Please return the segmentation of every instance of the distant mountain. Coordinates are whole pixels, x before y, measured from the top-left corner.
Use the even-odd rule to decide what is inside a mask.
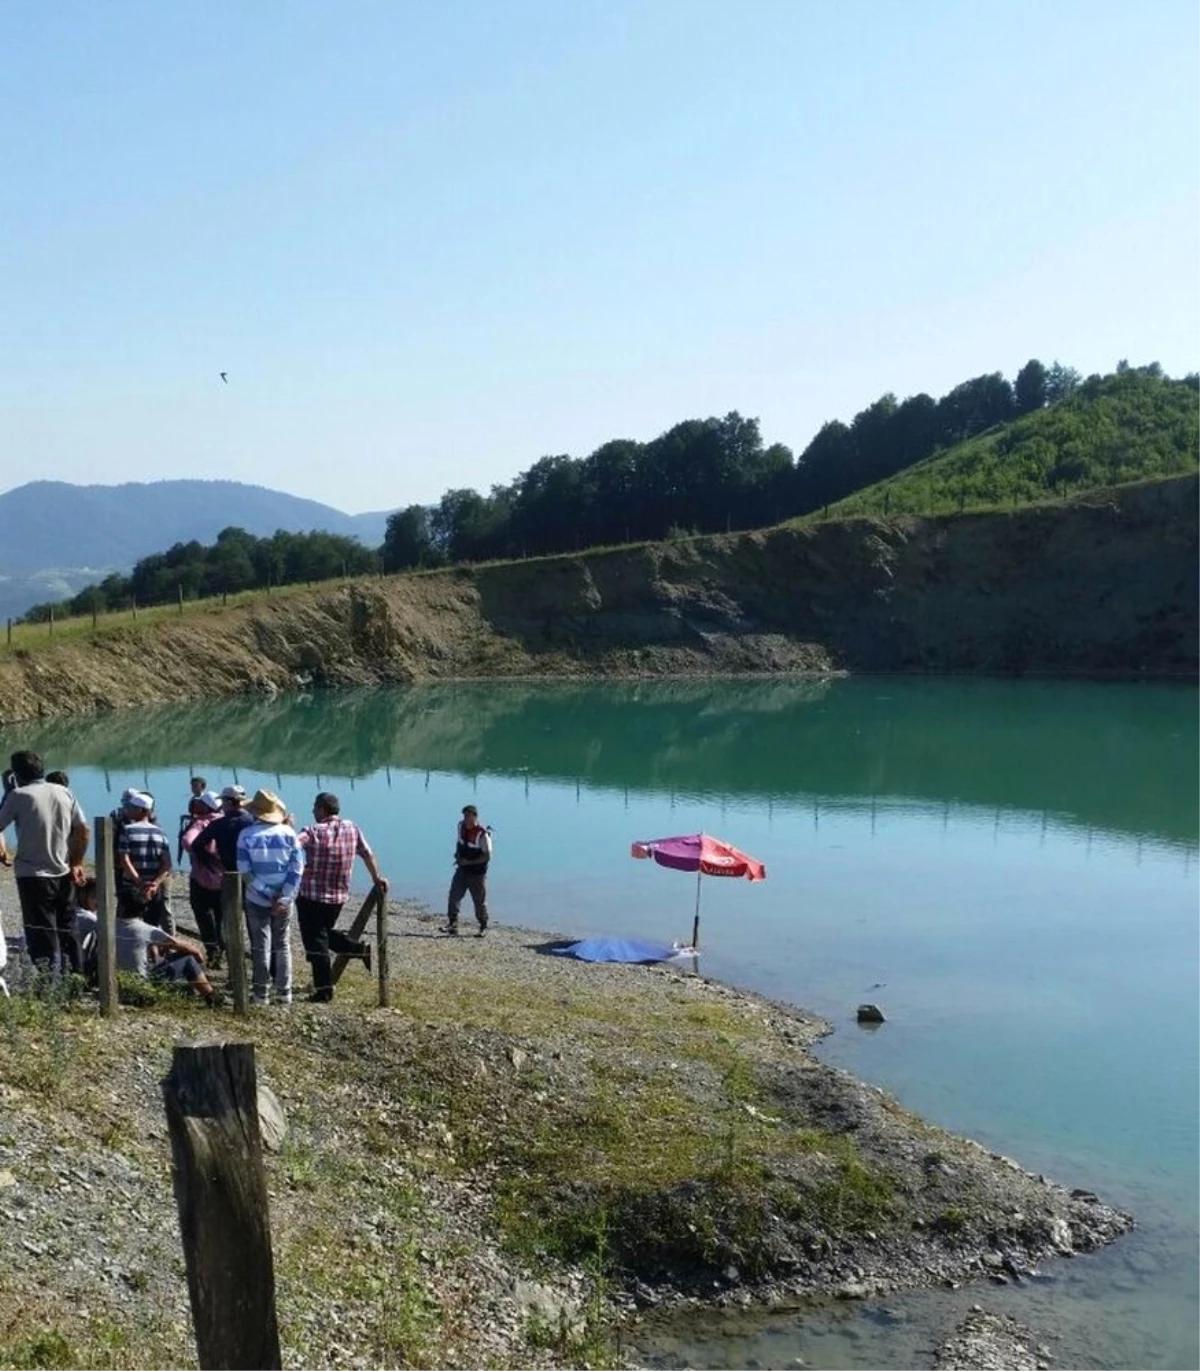
[[[111,571],[129,569],[138,559],[193,539],[209,544],[223,528],[233,525],[261,537],[282,529],[293,533],[317,530],[353,537],[372,548],[383,543],[387,512],[350,515],[323,504],[261,487],[230,481],[169,480],[161,482],[79,486],[63,482],[35,481],[0,495],[0,617],[16,616],[35,603],[65,598]]]

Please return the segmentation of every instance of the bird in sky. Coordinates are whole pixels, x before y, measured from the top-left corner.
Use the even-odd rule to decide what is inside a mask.
[[[223,371],[219,373],[220,377],[224,383],[228,383],[227,373]]]

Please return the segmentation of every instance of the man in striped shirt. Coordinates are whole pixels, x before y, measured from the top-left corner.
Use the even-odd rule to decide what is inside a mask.
[[[327,1002],[334,998],[330,959],[337,954],[362,958],[370,971],[370,945],[352,940],[336,928],[337,920],[350,895],[351,877],[356,856],[361,857],[375,886],[386,896],[389,884],[380,872],[374,854],[357,824],[341,817],[339,797],[323,791],[317,795],[312,809],[315,822],[299,832],[299,840],[305,851],[306,863],[296,903],[302,937],[313,976],[313,1000]]]
[[[245,912],[250,935],[253,971],[253,1001],[256,1006],[267,1006],[273,965],[276,1003],[283,1006],[292,1004],[291,915],[305,865],[304,852],[281,799],[272,792],[259,789],[246,807],[255,821],[239,833],[237,843],[237,868],[245,878]]]
[[[167,883],[172,866],[170,844],[165,833],[153,820],[154,798],[147,792],[128,790],[123,797],[123,808],[126,819],[117,838],[117,857],[125,882],[121,903],[128,903],[124,896],[129,889],[141,892],[145,899],[144,912],[139,908],[138,917],[172,935],[175,927],[167,890]]]

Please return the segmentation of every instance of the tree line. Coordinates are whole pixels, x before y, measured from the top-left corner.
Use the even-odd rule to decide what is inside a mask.
[[[570,551],[577,548],[755,527],[812,512],[988,429],[1067,398],[1081,382],[1073,368],[1030,359],[1010,383],[999,371],[965,381],[937,400],[924,392],[901,401],[890,391],[858,413],[848,425],[837,419],[825,424],[797,459],[783,443],[765,445],[757,420],[733,412],[721,418],[686,420],[649,442],[615,438],[584,457],[544,456],[508,485],[495,485],[487,495],[466,488],[450,489],[435,506],[412,505],[390,516],[381,555],[385,571]]]
[[[390,515],[382,549],[368,549],[352,538],[320,532],[275,534],[263,539],[231,526],[211,546],[191,541],[138,561],[130,575],[112,575],[54,607],[55,616],[83,615],[254,589],[361,574],[567,552],[583,548],[758,527],[817,511],[990,430],[1077,398],[1094,399],[1107,379],[1031,358],[1010,382],[998,371],[966,380],[936,400],[925,392],[900,401],[889,391],[846,422],[827,421],[797,458],[783,443],[764,444],[757,419],[738,414],[683,421],[649,442],[613,438],[582,459],[563,454],[542,457],[510,483],[494,485],[486,495],[465,487],[448,490],[434,506],[411,505]],[[1156,364],[1134,369],[1122,361],[1115,375],[1175,386]],[[52,611],[48,602],[26,611],[26,621],[45,621]],[[1065,474],[1061,462],[1054,469],[1055,480]]]
[[[331,579],[340,575],[357,575],[379,570],[379,555],[353,538],[321,532],[298,533],[279,531],[269,537],[258,537],[234,526],[222,530],[210,547],[195,541],[174,544],[169,550],[139,560],[129,575],[113,574],[64,602],[37,604],[22,617],[28,622],[45,622],[53,611],[55,617],[95,614],[174,602],[177,598],[196,599],[266,587]]]

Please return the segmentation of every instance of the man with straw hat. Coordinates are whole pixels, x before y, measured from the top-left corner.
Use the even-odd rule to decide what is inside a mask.
[[[237,843],[237,868],[245,878],[245,909],[251,945],[253,972],[253,1003],[260,1007],[268,1005],[273,964],[276,1004],[291,1005],[293,996],[291,934],[293,908],[305,865],[304,852],[281,799],[271,791],[259,789],[246,807],[254,821],[239,833]]]

